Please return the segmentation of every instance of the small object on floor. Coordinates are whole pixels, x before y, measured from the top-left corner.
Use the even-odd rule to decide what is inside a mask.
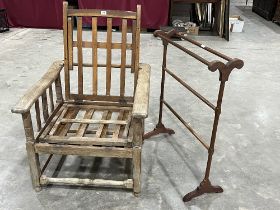
[[[172,24],[174,29],[182,35],[186,34],[197,35],[198,35],[199,30],[199,26],[196,25],[198,24],[191,22],[184,22],[181,20],[177,19],[172,22]],[[176,28],[180,28],[180,30],[176,30]],[[185,30],[182,29],[184,28]]]
[[[245,21],[244,23],[244,19],[241,18],[241,16],[235,15],[234,16],[230,16],[229,21],[230,31],[232,32],[236,32],[241,33],[243,30],[244,25]]]
[[[9,31],[9,25],[7,15],[6,9],[0,9],[0,33],[4,32]]]
[[[182,39],[178,37],[177,38],[176,33],[184,35],[185,33],[186,35],[186,31],[184,27],[179,27],[173,26],[175,27],[169,26],[162,26],[161,28],[160,26],[160,31],[162,31],[168,33],[168,32],[173,30],[177,32],[175,33],[174,34],[174,35],[170,37],[173,40],[179,41]],[[156,30],[154,33],[154,37],[155,35]]]

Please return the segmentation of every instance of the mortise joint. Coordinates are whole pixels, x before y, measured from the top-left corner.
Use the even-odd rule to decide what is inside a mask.
[[[217,107],[215,109],[215,113],[217,114],[221,114],[221,108]]]
[[[209,154],[213,155],[214,151],[214,150],[215,149],[210,147],[208,150],[208,154]]]

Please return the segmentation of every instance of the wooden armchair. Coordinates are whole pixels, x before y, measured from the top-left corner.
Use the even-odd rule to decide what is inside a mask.
[[[64,61],[55,61],[47,72],[20,100],[11,112],[22,114],[23,123],[26,137],[26,145],[33,186],[36,191],[41,190],[41,186],[51,184],[103,186],[129,188],[137,195],[140,191],[141,156],[142,140],[144,125],[144,120],[148,114],[150,66],[146,64],[139,64],[140,22],[141,7],[137,5],[137,12],[119,11],[83,10],[69,9],[65,1],[63,10],[64,16],[63,22],[64,38]],[[44,172],[53,155],[70,155],[104,157],[125,158],[132,158],[132,177],[122,181],[98,179],[62,178],[47,177]],[[107,42],[98,41],[100,32],[97,31],[97,21],[100,17],[107,20]],[[90,35],[91,41],[83,41],[83,29],[82,24],[84,20],[92,20],[92,31],[86,31]],[[121,33],[112,33],[113,18],[121,22]],[[121,54],[120,64],[112,63],[112,54],[113,50]],[[99,60],[99,49],[106,51],[106,62],[101,64]],[[84,50],[89,50],[91,63],[83,63],[85,56]],[[77,21],[77,38],[74,42],[73,23],[75,17]],[[120,34],[121,41],[113,43],[112,34]],[[41,154],[49,154],[49,158],[42,165]],[[64,67],[64,92],[61,80],[61,71]],[[128,26],[131,22],[133,31],[128,33]],[[32,119],[36,122],[37,133],[33,126]],[[131,58],[127,61],[127,51],[130,51]],[[131,38],[131,43],[127,43],[129,34]],[[110,88],[117,83],[117,87]],[[118,81],[113,84],[113,79]],[[113,95],[113,91],[118,93]],[[129,80],[128,76],[133,78]],[[126,93],[130,91],[131,95]]]

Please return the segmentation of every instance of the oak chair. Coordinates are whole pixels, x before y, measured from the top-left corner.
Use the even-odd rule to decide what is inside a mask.
[[[26,137],[26,145],[33,186],[36,191],[40,191],[42,186],[50,184],[103,186],[133,189],[135,195],[139,194],[141,189],[140,183],[142,138],[144,130],[144,120],[148,115],[150,68],[148,64],[139,64],[140,27],[141,8],[138,4],[136,12],[109,10],[105,11],[92,9],[84,10],[68,9],[68,4],[64,1],[63,9],[64,55],[64,61],[57,61],[53,63],[47,72],[20,100],[11,112],[22,114],[23,123]],[[116,180],[47,177],[44,173],[53,155],[70,155],[119,158],[132,159],[132,177],[122,181]],[[98,41],[101,32],[97,31],[97,21],[104,18],[107,22],[106,42]],[[90,20],[92,24],[92,31],[85,31],[91,34],[90,41],[84,41],[83,21]],[[114,18],[121,23],[121,33],[112,33],[112,27]],[[120,63],[112,63],[112,54],[113,50],[120,53]],[[91,63],[84,62],[85,50],[89,50]],[[113,34],[119,34],[122,39],[118,42],[113,43]],[[44,164],[42,164],[41,154],[49,154]],[[77,21],[77,32],[72,29],[75,17]],[[100,49],[106,52],[106,56],[99,56]],[[106,57],[105,63],[100,62],[99,57]],[[64,68],[64,83],[62,83],[61,74]],[[36,122],[36,132],[32,120]],[[130,44],[128,36],[132,39]],[[118,81],[113,83],[113,79]],[[131,33],[129,30],[131,24]]]

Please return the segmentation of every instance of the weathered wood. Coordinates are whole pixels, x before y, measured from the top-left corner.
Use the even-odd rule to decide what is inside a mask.
[[[143,119],[147,114],[149,90],[149,66],[145,66],[140,70],[138,79],[140,32],[140,6],[137,7],[137,13],[133,12],[90,10],[68,10],[68,4],[64,2],[63,7],[64,50],[64,62],[55,62],[47,73],[24,99],[14,111],[22,114],[27,142],[28,158],[31,170],[33,186],[40,190],[40,182],[45,185],[50,184],[87,185],[132,188],[135,194],[140,193],[141,151],[143,128]],[[62,178],[52,178],[41,176],[54,154],[59,155],[72,155],[102,157],[133,158],[133,180],[118,181],[94,179]],[[107,18],[107,42],[97,42],[97,18],[100,16]],[[134,96],[126,96],[126,71],[130,67],[135,73],[134,82],[138,84]],[[122,22],[121,43],[112,43],[112,20],[111,19],[119,16]],[[84,94],[83,67],[89,67],[93,72],[92,79],[92,94]],[[82,41],[83,30],[82,25],[83,18],[89,16],[92,20],[92,41]],[[115,96],[111,95],[112,85],[112,68],[120,68],[120,93]],[[100,95],[98,89],[98,67],[106,67],[106,80],[106,95]],[[70,93],[70,71],[76,66],[78,77],[78,93]],[[34,103],[39,134],[34,139],[34,135],[30,113],[30,108]],[[83,63],[83,48],[92,48],[92,63]],[[98,48],[107,50],[106,64],[98,63],[97,52]],[[112,49],[120,49],[121,56],[120,64],[112,64]],[[132,19],[134,26],[132,38],[132,43],[127,43],[128,19]],[[65,76],[65,102],[63,96],[60,73],[64,65]],[[38,154],[50,154],[41,171]],[[73,19],[77,17],[77,41],[73,40]],[[39,100],[42,96],[42,110],[45,122],[45,126],[41,125]],[[131,64],[126,64],[127,50],[132,50],[132,56]],[[73,47],[77,47],[77,63],[73,63]],[[95,112],[103,112],[102,119],[95,119]],[[119,112],[117,119],[111,119],[113,112]],[[55,82],[56,104],[54,100],[53,82]],[[99,124],[99,127],[91,128],[90,124]],[[78,117],[79,112],[85,111],[84,116]]]
[[[76,134],[76,136],[80,137],[84,136],[85,133],[87,128],[88,128],[89,124],[80,124],[80,125]],[[90,110],[86,110],[86,112],[84,116],[84,119],[91,119],[93,115],[95,110],[93,109],[88,109]]]
[[[136,20],[133,20],[132,23],[132,47],[131,62],[131,73],[134,73],[135,71],[135,60],[136,46],[135,48],[136,44]]]
[[[49,117],[48,106],[47,96],[46,92],[43,92],[42,97],[42,105],[43,113],[44,121],[46,122]]]
[[[34,132],[32,122],[30,111],[23,113],[22,116],[23,123],[26,139],[26,141],[34,141]]]
[[[133,110],[132,114],[134,118],[146,118],[148,115],[149,94],[150,90],[150,66],[146,64],[141,64],[139,74],[137,86],[136,88],[134,101]]]
[[[111,64],[111,67],[114,68],[121,68],[121,64]],[[93,67],[93,64],[87,63],[83,63],[83,67]],[[106,64],[97,64],[97,67],[106,67]],[[131,68],[133,66],[129,65],[124,66],[127,68]],[[74,66],[78,66],[78,63],[73,63]]]
[[[115,139],[117,139],[119,136],[121,126],[122,125],[119,124],[115,125],[115,126],[112,138]],[[117,120],[119,121],[123,120],[124,112],[124,110],[120,110],[119,113]]]
[[[62,108],[60,113],[58,117],[57,115],[57,120],[56,118],[55,122],[52,121],[51,125],[53,122],[54,124],[51,128],[51,130],[49,132],[50,135],[54,135],[54,134],[58,128],[60,124],[61,118],[62,120],[65,116],[68,110],[68,107],[63,106],[63,108]],[[47,132],[46,135],[48,134]]]
[[[103,49],[107,49],[108,44],[106,43],[108,42],[97,42],[97,39],[95,44],[97,47],[98,48]],[[94,44],[95,40],[93,42],[87,41],[82,41],[82,47],[85,48],[92,48],[93,44]],[[111,43],[111,49],[122,49],[123,45],[122,43]],[[123,46],[127,49],[132,49],[132,44],[128,43],[127,43]],[[73,47],[77,47],[78,45],[78,44],[75,40],[73,43]]]
[[[141,192],[141,181],[140,183],[141,177],[141,147],[133,147],[133,155],[132,159],[133,167],[133,191],[136,196]]]
[[[117,102],[109,101],[83,101],[82,104],[86,105],[103,106],[108,106],[121,107],[125,107],[129,108],[133,106],[133,105],[132,101],[126,101],[126,103],[123,103],[123,101],[115,101]],[[81,103],[73,100],[70,100],[64,103],[75,105],[81,105]]]
[[[61,119],[60,123],[73,123],[90,124],[104,124],[104,125],[108,124],[125,125],[128,123],[126,121],[118,120],[101,120],[85,119]]]
[[[69,178],[52,178],[44,176],[42,176],[40,180],[41,184],[44,185],[52,184],[59,185],[64,185],[83,186],[91,186],[98,187],[103,186],[117,188],[125,188],[130,189],[134,186],[133,185],[132,179],[128,179],[123,181],[107,180],[101,179],[89,179]]]
[[[126,51],[127,33],[127,21],[128,20],[124,19],[122,21],[122,39],[121,56],[121,62],[120,79],[120,96],[124,96],[125,92],[125,74],[126,56]]]
[[[71,136],[63,136],[65,137],[57,136],[48,136],[45,138],[45,142],[50,143],[54,143],[59,144],[59,143],[75,145],[83,145],[90,146],[90,145],[95,146],[99,145],[102,146],[126,146],[128,139],[120,138],[113,139],[111,138],[101,138],[91,137],[87,137],[75,136],[77,137]]]
[[[35,151],[38,153],[54,154],[63,155],[74,155],[85,156],[106,157],[127,158],[132,158],[132,149],[130,148],[106,147],[85,146],[69,145],[60,145],[44,143],[39,143],[35,144]]]
[[[66,136],[68,132],[69,128],[70,129],[72,125],[72,123],[66,123],[64,126],[64,123],[59,124],[62,125],[62,126],[58,128],[57,132],[54,134],[61,136]],[[75,110],[69,109],[68,108],[69,112],[66,114],[66,118],[75,118],[77,115],[79,111],[78,109],[73,109]]]
[[[143,125],[143,120],[138,118],[133,118],[132,122],[133,132],[133,138],[132,140],[133,146],[141,146],[143,143],[143,134],[144,130]]]
[[[73,70],[73,18],[68,18],[67,22],[68,26],[68,46],[69,62],[68,60],[69,64],[69,70]]]
[[[40,131],[42,127],[41,126],[41,121],[40,110],[39,103],[38,99],[35,103],[35,109],[36,115],[37,129],[38,133]]]
[[[93,76],[93,95],[97,95],[98,91],[98,66],[97,49],[97,19],[98,18],[94,17],[92,19],[92,44],[92,58]]]
[[[34,144],[34,142],[28,141],[27,140],[26,145],[27,154],[30,170],[31,176],[33,188],[37,191],[40,191],[41,189],[40,184],[40,180],[39,180],[41,175],[40,166],[39,158],[37,153],[35,153]]]
[[[111,71],[112,53],[112,49],[111,51],[112,43],[112,18],[107,18],[107,48],[106,67],[106,95],[110,95],[111,85]]]
[[[58,104],[54,111],[49,118],[45,124],[45,125],[39,133],[37,138],[40,138],[38,139],[43,140],[47,134],[48,134],[55,124],[57,120],[61,114],[65,109],[62,108],[62,103],[61,103],[59,104]]]
[[[85,134],[96,134],[97,130],[98,129],[89,129],[91,130],[86,130]],[[68,133],[72,133],[76,134],[78,130],[74,129],[70,129],[69,128]],[[113,131],[111,130],[107,130],[107,134],[109,135],[113,135]]]
[[[125,138],[127,137],[129,131],[132,118],[132,111],[131,113],[130,111],[126,113],[125,118],[126,120],[127,118],[127,123],[124,128],[124,125],[122,130],[121,128],[120,135],[121,136]]]
[[[64,59],[65,65],[67,61],[68,63],[68,49],[67,51],[68,47],[67,47],[68,45],[68,39],[67,35],[68,29],[67,23],[68,19],[67,15],[68,13],[68,2],[64,1],[63,4],[63,31],[64,47]],[[69,67],[67,62],[67,65],[65,66]]]
[[[50,106],[50,111],[53,112],[54,110],[53,94],[52,86],[51,84],[49,87],[49,98],[50,104],[49,102]]]
[[[43,166],[41,170],[41,174],[43,174],[48,165],[51,160],[53,156],[53,154],[50,154],[48,158]]]
[[[103,137],[106,135],[107,128],[108,126],[104,124],[101,124],[99,127],[99,128],[96,133],[96,137],[98,138]],[[107,120],[111,118],[112,112],[110,111],[104,111],[102,115],[102,119],[100,120]]]
[[[73,104],[69,103],[68,105],[67,103],[67,107],[75,107],[81,109],[79,110],[83,110],[94,109],[98,111],[101,110],[108,110],[120,112],[118,111],[124,111],[126,110],[131,111],[132,109],[132,107],[125,107],[109,105],[104,104],[100,105],[88,104],[89,105],[85,104]]]
[[[64,99],[63,98],[62,88],[60,75],[59,74],[56,80],[55,79],[55,83],[56,99],[57,101],[55,102],[59,103],[63,102]]]
[[[63,4],[63,28],[64,46],[64,63],[65,67],[64,68],[65,86],[65,97],[67,101],[69,99],[70,91],[70,81],[69,68],[68,51],[68,35],[67,37],[68,29],[67,23],[68,17],[68,2],[64,1]]]
[[[63,67],[63,61],[55,61],[51,66],[44,76],[30,88],[27,92],[19,101],[15,107],[13,107],[11,111],[14,113],[23,113],[29,111],[31,107],[35,102],[46,90],[54,81],[58,76],[60,72]]]
[[[134,84],[135,89],[137,84],[138,78],[139,65],[140,49],[140,39],[141,23],[141,6],[139,5],[137,5],[137,13],[136,26],[135,43],[135,62],[134,60],[135,67]]]
[[[36,191],[39,191],[40,189],[40,185],[39,181],[40,175],[40,169],[39,160],[37,154],[35,154],[34,148],[34,144],[35,140],[34,137],[34,133],[32,123],[31,116],[30,112],[25,112],[27,113],[23,113],[22,116],[24,128],[26,139],[26,145],[28,160],[30,168],[31,175],[32,181],[33,186]]]
[[[133,97],[127,96],[123,97],[117,96],[112,96],[96,95],[98,96],[90,95],[82,94],[84,95],[72,94],[71,93],[71,98],[78,100],[88,100],[99,101],[116,102],[121,102],[126,101],[123,103],[132,102],[133,102]]]
[[[136,19],[136,13],[134,12],[127,11],[109,10],[88,9],[69,9],[68,12],[68,16],[82,16],[87,17],[85,16],[96,17],[105,17],[103,16],[110,18],[117,18],[132,19]]]
[[[64,136],[66,135],[72,124],[73,123],[60,123],[58,127],[54,133],[53,135]],[[75,118],[79,111],[80,110],[74,109],[68,109],[66,114],[65,117],[66,118],[70,118],[68,119]],[[59,122],[59,121],[60,120],[56,121]]]
[[[132,146],[133,137],[134,133],[134,126],[132,126],[132,121],[129,129],[128,132],[128,144],[129,142]]]
[[[82,17],[77,17],[77,39],[78,57],[78,94],[83,94],[83,65],[82,67],[83,59],[82,41]]]

